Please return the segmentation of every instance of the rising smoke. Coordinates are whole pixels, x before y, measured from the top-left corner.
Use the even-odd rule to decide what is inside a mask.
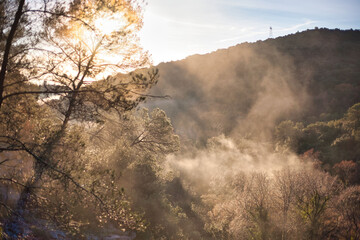
[[[262,174],[273,190],[276,184],[276,173],[287,170],[290,175],[297,173],[301,176],[298,181],[300,186],[303,179],[308,179],[310,183],[322,182],[315,176],[320,176],[336,181],[317,167],[316,156],[301,156],[276,144],[273,135],[276,126],[283,120],[303,121],[309,123],[314,113],[319,115],[330,109],[340,112],[337,104],[343,109],[350,107],[354,100],[346,97],[342,100],[330,102],[327,96],[329,89],[343,83],[334,81],[332,86],[326,83],[324,90],[316,77],[321,73],[324,77],[333,70],[330,59],[339,60],[324,48],[317,32],[309,32],[316,37],[303,41],[302,36],[287,39],[269,40],[252,44],[245,43],[225,50],[221,50],[205,55],[195,55],[181,61],[159,64],[160,76],[159,84],[151,90],[153,95],[170,95],[171,99],[150,100],[145,107],[153,108],[158,107],[165,110],[181,140],[181,151],[167,156],[164,168],[165,173],[180,181],[182,188],[203,200],[208,196],[219,194],[219,188],[231,188],[238,177],[243,175],[250,179]],[[215,200],[204,215],[210,218],[217,206],[222,205],[221,197],[214,197]],[[225,189],[224,194],[229,201],[236,190]],[[335,40],[329,48],[341,47],[340,40]],[[314,49],[319,52],[313,59],[309,59]],[[275,212],[273,216],[278,216],[280,212]],[[220,206],[221,212],[227,212]],[[189,199],[188,206],[193,205]],[[350,62],[357,58],[349,58]],[[325,183],[332,187],[333,183]],[[327,32],[321,38],[326,37]]]
[[[196,55],[181,61],[159,65],[161,77],[158,85],[152,90],[152,94],[172,96],[170,100],[158,100],[148,103],[148,107],[156,106],[164,109],[172,121],[177,133],[184,137],[205,142],[208,138],[224,134],[228,136],[250,135],[259,139],[268,139],[275,124],[281,119],[299,116],[307,101],[307,96],[304,84],[296,78],[292,59],[278,51],[275,47],[268,44],[263,43],[258,45],[245,44],[225,50],[218,51],[211,54],[202,56]]]

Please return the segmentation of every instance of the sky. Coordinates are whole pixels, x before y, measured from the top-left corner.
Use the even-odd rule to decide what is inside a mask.
[[[140,33],[141,44],[152,56],[154,66],[162,62],[179,60],[194,54],[205,54],[223,48],[227,48],[243,42],[253,42],[269,38],[271,26],[273,38],[319,27],[346,29],[360,29],[360,0],[257,0],[148,0],[144,15],[144,26]]]

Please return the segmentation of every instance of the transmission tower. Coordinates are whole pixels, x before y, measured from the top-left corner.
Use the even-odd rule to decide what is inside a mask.
[[[270,25],[269,34],[269,38],[273,38],[273,36],[272,27]]]

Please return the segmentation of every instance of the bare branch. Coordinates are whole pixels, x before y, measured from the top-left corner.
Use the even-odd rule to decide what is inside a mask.
[[[52,15],[62,17],[71,19],[82,23],[90,29],[93,30],[95,29],[89,24],[80,18],[63,13],[52,12],[45,9],[43,10],[31,9],[29,9],[23,12],[24,13],[32,12],[35,13],[40,13]]]
[[[15,184],[23,187],[28,187],[26,185],[15,180],[11,178],[0,178],[0,181],[8,181]]]
[[[158,95],[145,94],[141,93],[131,90],[128,91],[130,92],[137,95],[145,97],[156,98],[171,99],[171,96],[169,95],[160,96]]]
[[[23,151],[27,152],[30,155],[37,161],[46,166],[50,169],[57,173],[61,174],[63,176],[71,182],[77,187],[87,193],[91,195],[102,204],[106,211],[107,211],[106,205],[99,196],[98,196],[93,192],[88,190],[84,187],[82,186],[76,181],[67,173],[64,172],[48,163],[40,157],[38,156],[28,148],[21,141],[8,136],[0,136],[1,137],[6,138],[19,144]]]
[[[8,161],[10,161],[10,159],[6,159],[2,161],[1,160],[0,165],[1,165]],[[1,152],[1,148],[0,150]]]
[[[19,84],[26,82],[28,82],[28,80],[19,80],[21,81],[17,81],[13,83],[4,85],[4,88]]]
[[[0,201],[0,205],[4,207],[7,211],[12,213],[16,215],[17,215],[11,208],[4,203]]]
[[[68,94],[76,92],[74,90],[46,90],[44,91],[24,91],[12,93],[4,96],[3,99],[5,99],[19,95],[37,94]],[[95,92],[102,93],[102,91],[98,91],[94,89],[86,89],[82,90],[78,90],[77,92],[80,93],[91,92]]]

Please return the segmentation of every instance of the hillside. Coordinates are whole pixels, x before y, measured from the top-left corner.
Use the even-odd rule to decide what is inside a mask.
[[[287,119],[309,123],[321,120],[329,120],[339,118],[353,104],[360,101],[360,30],[339,30],[315,29],[278,38],[254,43],[245,43],[204,55],[194,55],[180,61],[159,64],[160,76],[159,83],[151,90],[151,94],[162,95],[170,95],[171,99],[150,100],[146,105],[151,108],[158,107],[163,108],[171,119],[178,134],[201,141],[213,136],[223,133],[230,136],[245,135],[250,135],[266,139],[271,136],[275,125],[282,120]]]

